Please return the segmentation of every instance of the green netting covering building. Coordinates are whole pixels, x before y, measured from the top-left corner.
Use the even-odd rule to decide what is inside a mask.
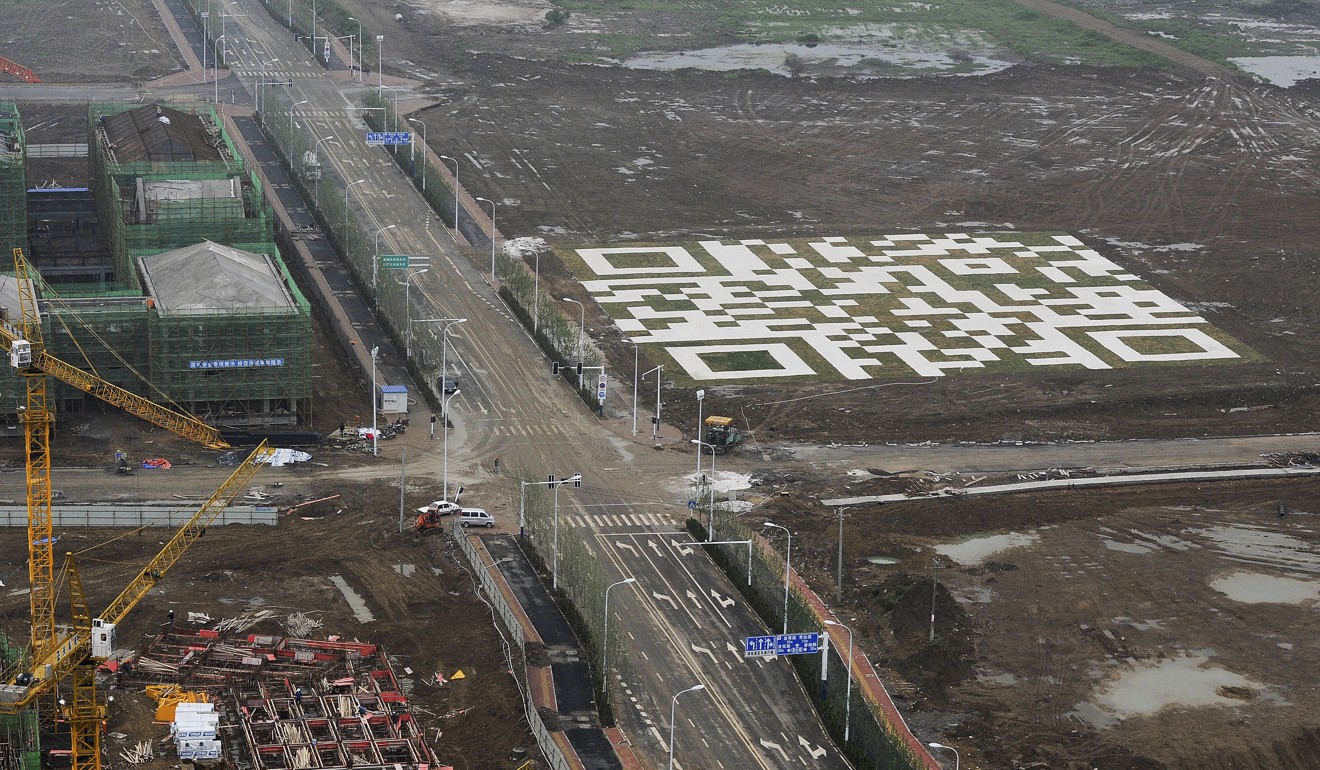
[[[210,107],[187,111],[163,105],[96,105],[91,108],[90,168],[100,221],[105,224],[114,267],[113,281],[97,286],[64,284],[40,287],[43,340],[49,353],[125,389],[185,411],[220,427],[293,426],[307,422],[311,400],[311,308],[288,272],[274,244],[272,214],[265,205],[259,178],[250,172]],[[0,412],[13,413],[23,398],[23,386],[9,366],[0,371]],[[0,314],[16,319],[18,295],[12,274],[0,276]],[[52,391],[65,407],[80,403],[84,394],[58,384]]]
[[[94,105],[89,109],[91,145],[89,149],[91,180],[115,265],[115,285],[123,289],[134,286],[136,258],[209,240],[256,253],[274,254],[272,216],[263,201],[261,183],[246,165],[211,107],[203,105],[187,111],[164,105]]]
[[[38,712],[34,707],[15,715],[0,714],[0,770],[41,770],[41,762],[38,725]],[[11,646],[7,637],[0,635],[0,658],[6,670],[18,662],[24,650]]]
[[[26,162],[26,145],[19,113],[15,104],[11,102],[0,102],[0,244],[4,249],[3,256],[8,257],[12,248],[27,248],[27,220],[26,197],[27,185]]]

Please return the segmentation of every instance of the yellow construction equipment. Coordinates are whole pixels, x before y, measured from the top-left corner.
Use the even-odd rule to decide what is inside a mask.
[[[47,376],[51,376],[143,419],[210,448],[228,448],[217,429],[191,416],[155,403],[105,381],[95,375],[46,354],[40,323],[37,281],[20,248],[13,253],[20,317],[16,326],[0,318],[0,338],[9,344],[10,363],[26,381],[26,401],[20,417],[25,435],[30,584],[31,640],[27,660],[6,674],[0,687],[0,713],[11,714],[24,710],[66,677],[71,681],[72,699],[59,702],[71,730],[73,770],[100,770],[100,738],[104,709],[95,696],[95,665],[109,656],[113,647],[115,628],[245,486],[270,456],[263,441],[109,606],[95,618],[91,615],[72,553],[66,555],[64,575],[70,588],[72,627],[58,628],[55,621],[56,577],[54,570],[50,472],[50,440],[53,415],[47,404]]]
[[[177,706],[181,703],[210,703],[209,695],[203,692],[183,690],[179,684],[149,684],[144,689],[145,693],[156,702],[155,721],[160,722],[174,722]]]

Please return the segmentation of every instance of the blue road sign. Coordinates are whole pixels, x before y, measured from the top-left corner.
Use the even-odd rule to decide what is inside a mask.
[[[412,134],[409,132],[366,132],[366,144],[374,146],[385,145],[410,145]]]
[[[775,636],[775,655],[788,655],[809,654],[818,653],[820,649],[819,640],[820,632],[812,632],[808,633],[796,633]]]
[[[745,658],[758,657],[773,657],[777,655],[776,648],[776,636],[755,636],[745,638],[745,643],[744,654]]]

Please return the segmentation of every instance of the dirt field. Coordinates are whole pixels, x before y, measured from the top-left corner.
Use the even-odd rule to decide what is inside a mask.
[[[181,71],[183,58],[174,46],[151,0],[14,0],[0,12],[4,32],[0,34],[0,54],[32,70],[44,82],[74,83],[143,81]],[[10,76],[0,75],[9,83]]]

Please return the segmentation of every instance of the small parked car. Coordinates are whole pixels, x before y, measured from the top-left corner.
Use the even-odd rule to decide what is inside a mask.
[[[445,500],[436,500],[418,509],[418,513],[436,516],[444,516],[454,514],[462,510],[461,506],[457,503]]]
[[[442,390],[444,395],[451,395],[459,391],[459,384],[457,378],[447,377],[443,377],[441,384]]]

